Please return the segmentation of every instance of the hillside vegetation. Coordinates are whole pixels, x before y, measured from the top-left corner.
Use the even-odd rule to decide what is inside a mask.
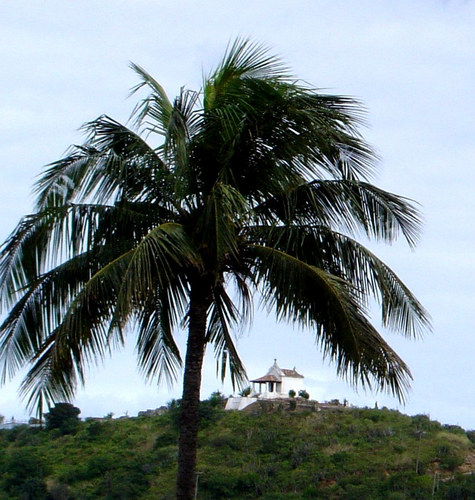
[[[432,421],[425,414],[409,417],[396,411],[310,404],[306,407],[289,401],[278,404],[257,404],[243,412],[223,412],[221,398],[215,395],[201,404],[201,423],[198,458],[198,499],[366,499],[475,499],[475,476],[471,475],[475,454],[473,442],[474,432]],[[30,499],[75,500],[104,499],[173,499],[176,469],[179,403],[172,402],[164,414],[156,417],[86,420],[73,429],[45,429],[26,426],[0,431],[0,500]]]

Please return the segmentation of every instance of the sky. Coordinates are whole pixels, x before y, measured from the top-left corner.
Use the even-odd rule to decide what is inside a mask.
[[[423,413],[443,423],[475,429],[475,299],[475,196],[475,96],[475,2],[458,0],[380,0],[342,1],[301,0],[207,1],[113,0],[64,2],[52,0],[1,1],[0,12],[0,242],[6,239],[21,217],[33,210],[32,186],[45,164],[61,158],[69,145],[84,141],[78,127],[104,113],[125,123],[135,103],[128,91],[139,81],[129,66],[131,61],[147,69],[173,97],[183,85],[198,90],[203,79],[220,60],[228,42],[238,36],[262,42],[283,59],[295,76],[326,92],[353,96],[366,105],[368,127],[361,132],[382,158],[374,184],[417,201],[424,216],[424,230],[415,252],[401,241],[389,246],[370,246],[400,276],[431,314],[433,330],[421,339],[410,340],[386,331],[384,336],[411,368],[414,379],[405,406],[387,394],[357,390],[336,376],[335,367],[323,360],[311,331],[297,331],[290,325],[276,323],[272,315],[256,306],[253,326],[237,334],[237,345],[250,379],[264,375],[275,359],[282,368],[295,368],[305,376],[305,385],[313,400],[346,399],[356,406],[387,406],[411,415]],[[181,380],[171,387],[146,383],[137,371],[132,334],[125,348],[100,365],[91,367],[85,387],[78,391],[74,404],[82,410],[81,416],[136,415],[139,410],[156,408],[181,395]],[[25,404],[17,395],[21,375],[0,388],[0,413],[7,418],[26,419]],[[217,390],[230,395],[232,387],[217,380],[212,349],[207,354],[203,373],[202,398]],[[180,345],[184,346],[185,332],[177,332]]]

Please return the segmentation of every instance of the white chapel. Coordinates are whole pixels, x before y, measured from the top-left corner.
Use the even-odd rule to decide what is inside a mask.
[[[266,399],[285,398],[289,398],[289,391],[293,390],[296,394],[303,389],[303,381],[304,377],[296,371],[295,367],[292,369],[282,369],[277,365],[277,361],[275,359],[273,364],[269,369],[266,375],[250,381],[252,385],[252,390],[251,395],[254,394],[259,398]]]
[[[272,365],[264,376],[251,380],[251,391],[248,396],[230,397],[227,402],[225,410],[241,410],[260,399],[276,399],[289,397],[289,391],[294,391],[296,395],[304,388],[303,382],[304,376],[298,373],[295,367],[292,369],[282,369],[277,364],[277,360],[274,360],[274,364]]]

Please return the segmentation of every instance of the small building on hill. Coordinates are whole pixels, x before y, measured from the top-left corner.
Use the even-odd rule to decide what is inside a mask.
[[[248,396],[230,397],[226,404],[225,410],[241,410],[260,399],[271,399],[288,398],[291,390],[298,394],[300,390],[303,390],[303,384],[304,376],[298,373],[295,367],[292,369],[281,369],[278,365],[276,359],[268,371],[264,376],[251,380],[250,394]]]
[[[293,390],[296,394],[303,389],[303,381],[304,377],[296,371],[295,367],[292,369],[282,369],[277,365],[276,358],[273,364],[265,375],[256,379],[250,381],[252,385],[252,394],[256,394],[258,398],[271,399],[286,397],[285,398],[289,397],[289,391]]]

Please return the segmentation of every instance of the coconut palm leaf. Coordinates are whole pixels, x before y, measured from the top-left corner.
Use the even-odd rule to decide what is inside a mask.
[[[275,309],[280,320],[292,321],[303,327],[312,329],[324,355],[337,365],[337,373],[349,377],[352,383],[371,387],[375,380],[380,389],[395,393],[399,399],[403,401],[411,378],[410,371],[406,365],[389,346],[368,320],[363,306],[359,301],[357,292],[351,284],[320,269],[273,248],[256,245],[253,249],[258,260],[255,270],[255,280],[262,289],[263,301],[267,307]]]
[[[218,283],[213,290],[213,300],[209,316],[209,320],[207,336],[207,342],[214,345],[215,356],[217,361],[217,372],[223,382],[226,376],[228,365],[233,389],[241,387],[247,380],[245,368],[239,356],[231,335],[231,331],[236,329],[236,326],[241,322],[245,322],[248,309],[246,306],[246,297],[242,297],[243,310],[240,311],[227,293],[225,288],[222,283]]]
[[[426,310],[392,269],[379,259],[368,249],[355,240],[343,234],[330,230],[324,226],[292,226],[253,227],[253,238],[271,248],[278,249],[293,256],[302,261],[319,268],[352,284],[362,303],[367,304],[369,297],[381,302],[382,324],[409,337],[417,337],[430,328],[430,318]]]
[[[166,292],[162,291],[148,297],[146,303],[137,313],[138,331],[137,344],[138,366],[147,379],[156,379],[158,384],[164,377],[170,385],[176,381],[182,364],[180,352],[173,336],[173,332],[178,322],[178,316],[184,314],[186,305],[174,298],[170,298]],[[175,287],[170,287],[171,292]],[[186,295],[182,293],[180,297]]]

